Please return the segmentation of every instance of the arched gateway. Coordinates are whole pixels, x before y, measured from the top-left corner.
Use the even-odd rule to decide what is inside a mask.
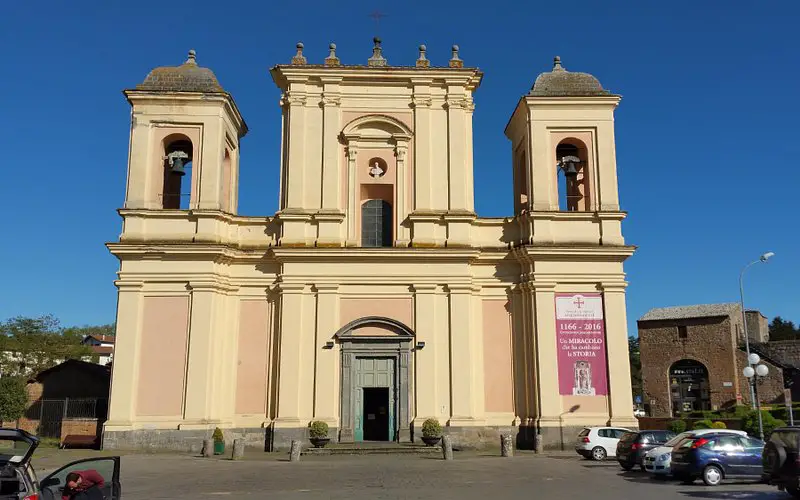
[[[410,328],[398,321],[382,317],[365,317],[346,324],[334,335],[341,345],[341,351],[340,442],[367,441],[410,441],[409,418],[410,364],[414,335]]]

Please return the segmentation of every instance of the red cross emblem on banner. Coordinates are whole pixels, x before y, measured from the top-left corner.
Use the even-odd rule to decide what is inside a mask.
[[[579,310],[585,302],[581,300],[580,296],[579,298],[578,296],[574,302],[573,302],[577,307]]]

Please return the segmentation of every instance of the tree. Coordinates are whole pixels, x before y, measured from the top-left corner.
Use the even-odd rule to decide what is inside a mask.
[[[82,338],[88,336],[92,336],[96,337],[105,335],[106,336],[115,336],[116,324],[111,324],[91,326],[93,325],[86,325],[79,327],[76,326],[64,328],[64,334],[73,334],[78,335]]]
[[[25,411],[27,404],[27,398],[26,387],[23,379],[16,377],[4,377],[0,379],[0,422],[5,421],[15,421],[22,417]]]
[[[639,337],[630,336],[628,340],[629,348],[629,358],[631,373],[631,383],[633,396],[642,395],[643,388],[639,341]]]
[[[60,327],[58,320],[49,314],[38,318],[16,317],[0,324],[0,371],[3,376],[14,376],[29,377],[69,359],[80,359],[91,356],[92,352],[88,346],[82,345],[83,335],[75,331],[66,331]]]
[[[800,339],[800,327],[796,327],[792,321],[785,321],[780,316],[776,316],[769,325],[769,337],[771,341],[788,340],[795,340]]]

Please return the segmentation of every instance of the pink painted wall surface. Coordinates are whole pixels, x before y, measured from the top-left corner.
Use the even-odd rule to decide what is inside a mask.
[[[483,330],[485,393],[485,407],[487,412],[513,412],[513,374],[511,340],[511,316],[508,310],[509,304],[506,299],[500,300],[483,300]]]
[[[137,400],[137,414],[141,416],[181,416],[183,408],[184,384],[186,363],[189,317],[189,296],[168,297],[144,297],[139,378]]]
[[[340,301],[340,327],[354,320],[370,316],[386,317],[399,321],[410,328],[413,326],[413,306],[412,297],[406,298],[342,298]],[[377,332],[372,332],[366,331],[373,327],[366,327],[363,329],[359,329],[359,334],[365,335],[381,334]]]
[[[266,399],[268,370],[269,320],[269,303],[265,300],[242,300],[240,308],[240,317],[238,347],[237,378],[235,410],[237,414],[266,414]]]

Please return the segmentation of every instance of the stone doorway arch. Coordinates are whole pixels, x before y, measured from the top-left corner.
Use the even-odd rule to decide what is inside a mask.
[[[410,428],[411,360],[410,356],[414,343],[414,333],[410,328],[399,321],[383,317],[365,317],[353,321],[341,328],[334,336],[341,347],[340,431],[339,442],[353,442],[360,437],[357,432],[362,421],[358,420],[361,409],[358,397],[363,388],[361,384],[362,370],[366,360],[387,360],[392,367],[391,382],[389,387],[393,416],[393,431],[390,435],[394,441],[411,442]]]

